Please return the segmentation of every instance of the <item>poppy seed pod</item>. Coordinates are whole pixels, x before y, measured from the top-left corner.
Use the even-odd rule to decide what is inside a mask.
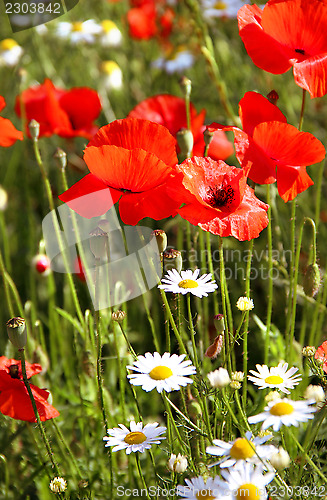
[[[159,251],[161,254],[166,250],[167,246],[167,236],[164,230],[159,229],[155,229],[157,230],[152,231],[151,236],[155,236],[158,246]]]
[[[32,119],[29,123],[29,125],[28,125],[31,136],[33,140],[37,140],[39,138],[40,130],[40,124],[34,119]]]
[[[16,317],[7,321],[6,325],[7,327],[7,331],[9,339],[14,346],[18,349],[23,349],[27,341],[26,324],[24,319],[20,317]]]
[[[192,152],[194,143],[194,139],[192,131],[188,129],[182,128],[177,132],[176,137],[178,145],[180,149],[180,155],[183,157],[190,157]]]
[[[106,257],[106,253],[108,238],[108,233],[104,232],[98,225],[94,230],[89,233],[90,237],[89,244],[90,244],[90,248],[95,258],[98,259],[104,258]]]
[[[182,268],[183,262],[182,255],[180,251],[175,249],[169,249],[164,251],[163,256],[165,260],[169,262],[169,269],[173,269],[174,268],[176,269],[178,273],[180,273]]]

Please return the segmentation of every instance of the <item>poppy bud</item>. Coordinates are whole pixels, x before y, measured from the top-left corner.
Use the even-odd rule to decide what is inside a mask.
[[[44,254],[38,254],[32,258],[32,265],[37,272],[38,273],[44,276],[48,276],[51,270],[51,263],[49,258]]]
[[[23,349],[26,344],[27,340],[26,327],[25,320],[20,317],[16,317],[7,321],[6,325],[7,327],[7,331],[9,339],[14,346],[18,349]]]
[[[183,90],[184,94],[186,97],[190,97],[192,88],[192,83],[190,79],[185,76],[182,76],[179,82],[180,85],[182,90]]]
[[[182,255],[180,251],[175,249],[169,249],[165,251],[164,251],[163,255],[164,259],[169,261],[170,264],[171,262],[171,266],[169,266],[170,269],[174,268],[180,273],[183,264]]]
[[[218,314],[214,316],[214,325],[216,329],[217,333],[223,333],[225,330],[225,323],[223,314]]]
[[[315,263],[314,264],[310,264],[306,269],[303,281],[303,289],[306,295],[310,297],[314,297],[317,294],[320,287],[321,281],[319,266]]]
[[[267,98],[269,101],[271,103],[275,105],[276,105],[279,98],[279,96],[278,94],[274,89],[267,94]]]
[[[214,341],[207,349],[205,353],[205,356],[211,358],[211,359],[215,359],[221,351],[223,343],[223,335],[220,335],[216,337]]]
[[[180,149],[180,155],[184,157],[190,157],[192,153],[194,141],[193,135],[192,131],[184,128],[182,128],[177,132],[176,137],[178,145]]]
[[[106,252],[108,240],[108,233],[104,231],[98,226],[94,229],[94,230],[89,233],[90,237],[91,237],[89,241],[90,244],[90,248],[95,258],[99,259],[107,257],[106,256]]]
[[[205,129],[203,133],[204,140],[206,148],[209,146],[213,138],[214,134],[215,133],[209,130],[210,129]]]
[[[40,128],[40,124],[34,119],[32,119],[29,123],[29,125],[28,125],[31,136],[33,140],[37,140],[39,138]]]
[[[164,230],[159,229],[155,229],[157,230],[152,231],[151,236],[155,236],[158,246],[159,252],[162,253],[166,250],[167,246],[167,236]]]
[[[55,155],[54,153],[53,157],[58,160],[59,166],[61,167],[62,171],[64,171],[67,165],[67,156],[65,152],[65,151],[58,147],[56,150]]]

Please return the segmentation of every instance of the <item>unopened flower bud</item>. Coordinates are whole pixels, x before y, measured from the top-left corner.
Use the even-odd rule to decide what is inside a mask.
[[[220,368],[212,372],[208,373],[207,377],[208,377],[210,384],[215,388],[223,388],[229,385],[231,381],[228,372],[225,368],[220,367]]]
[[[61,477],[56,477],[50,482],[49,486],[50,490],[55,493],[59,493],[64,492],[67,488],[67,484],[66,480]]]
[[[274,89],[267,94],[267,98],[269,101],[271,103],[276,105],[279,98],[279,96],[278,94]]]
[[[32,119],[29,123],[29,125],[28,125],[31,136],[33,140],[37,140],[39,136],[40,130],[40,124],[34,119]]]
[[[177,132],[176,137],[178,145],[180,149],[180,155],[185,158],[190,157],[192,153],[194,141],[194,139],[192,131],[184,128],[182,128]]]
[[[306,295],[310,297],[314,297],[317,294],[320,287],[321,281],[319,266],[315,263],[308,266],[307,266],[303,280],[303,289]]]
[[[207,127],[203,133],[203,135],[206,148],[207,147],[209,146],[213,138],[214,134],[214,132],[209,130]]]
[[[98,226],[94,229],[94,230],[89,233],[90,237],[89,244],[90,244],[90,248],[95,258],[98,259],[105,258],[106,256],[107,247],[108,239],[108,234],[102,229]]]
[[[157,230],[152,231],[151,236],[155,236],[158,246],[159,252],[162,253],[166,250],[167,246],[167,236],[164,230],[159,229],[155,229]]]
[[[65,151],[58,147],[56,150],[55,154],[52,156],[58,161],[60,168],[64,171],[67,165],[67,156],[65,152]]]
[[[290,464],[290,457],[288,453],[283,447],[279,447],[278,451],[274,454],[271,456],[270,461],[271,464],[275,469],[280,470],[287,468]]]
[[[205,356],[211,358],[211,359],[215,359],[221,351],[223,343],[223,335],[220,335],[215,338],[213,343],[208,347],[205,353]]]
[[[32,266],[37,272],[39,274],[43,276],[47,276],[50,274],[51,268],[51,264],[50,260],[47,255],[43,254],[38,254],[32,258]]]
[[[239,381],[233,380],[230,383],[230,388],[234,390],[238,390],[241,389],[242,385]]]
[[[183,92],[186,97],[190,97],[192,88],[192,83],[190,79],[185,76],[182,76],[180,79],[179,83],[181,88]]]
[[[199,402],[193,399],[188,404],[188,412],[191,418],[194,419],[198,418],[202,416],[202,410],[200,405]]]
[[[115,321],[121,324],[126,317],[126,312],[121,310],[117,310],[117,311],[112,312],[112,321]]]
[[[225,323],[223,314],[218,314],[213,317],[214,322],[214,325],[216,329],[217,333],[223,333],[225,330]]]
[[[7,321],[6,325],[7,327],[7,331],[9,339],[14,346],[18,349],[23,349],[26,344],[27,340],[26,325],[24,318],[19,317],[15,317]]]
[[[270,391],[264,398],[267,403],[272,402],[270,401],[274,401],[281,398],[280,393],[277,391]]]
[[[4,211],[6,209],[8,201],[8,197],[7,193],[4,188],[3,189],[0,185],[0,211]]]
[[[183,264],[182,255],[180,251],[175,249],[171,249],[164,251],[163,256],[165,261],[168,261],[170,265],[169,264],[169,269],[175,268],[179,274],[180,272]]]
[[[313,399],[318,403],[325,401],[326,397],[325,392],[322,386],[318,385],[312,385],[310,384],[306,389],[304,393],[304,397],[307,399]]]
[[[244,378],[244,372],[240,371],[236,371],[231,373],[231,377],[233,381],[243,382]]]
[[[313,346],[306,346],[302,348],[302,353],[304,357],[312,357],[314,356],[316,352],[316,348]]]
[[[239,310],[243,312],[252,310],[254,307],[254,305],[253,300],[247,297],[239,297],[239,299],[237,301],[236,306]]]
[[[187,458],[179,453],[177,456],[173,454],[171,454],[171,456],[167,464],[169,470],[173,472],[179,473],[183,473],[187,469],[188,463]]]

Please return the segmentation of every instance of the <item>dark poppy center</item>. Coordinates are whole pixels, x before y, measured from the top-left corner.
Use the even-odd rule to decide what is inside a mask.
[[[305,50],[303,49],[297,48],[296,47],[295,52],[299,53],[303,55],[305,55]]]
[[[9,374],[11,378],[15,379],[19,379],[19,366],[15,364],[9,367]]]
[[[234,189],[230,186],[224,187],[214,186],[209,188],[206,194],[205,202],[209,205],[214,208],[219,208],[227,206],[233,202],[234,198]]]

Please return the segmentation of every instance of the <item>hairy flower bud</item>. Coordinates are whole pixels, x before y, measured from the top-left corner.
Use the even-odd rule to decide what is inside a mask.
[[[314,297],[318,292],[320,287],[321,281],[319,266],[315,263],[314,264],[310,264],[306,269],[303,281],[303,289],[306,295],[310,297]]]
[[[34,119],[32,119],[29,123],[29,125],[28,125],[31,136],[33,140],[37,140],[39,138],[40,128],[40,124]]]

